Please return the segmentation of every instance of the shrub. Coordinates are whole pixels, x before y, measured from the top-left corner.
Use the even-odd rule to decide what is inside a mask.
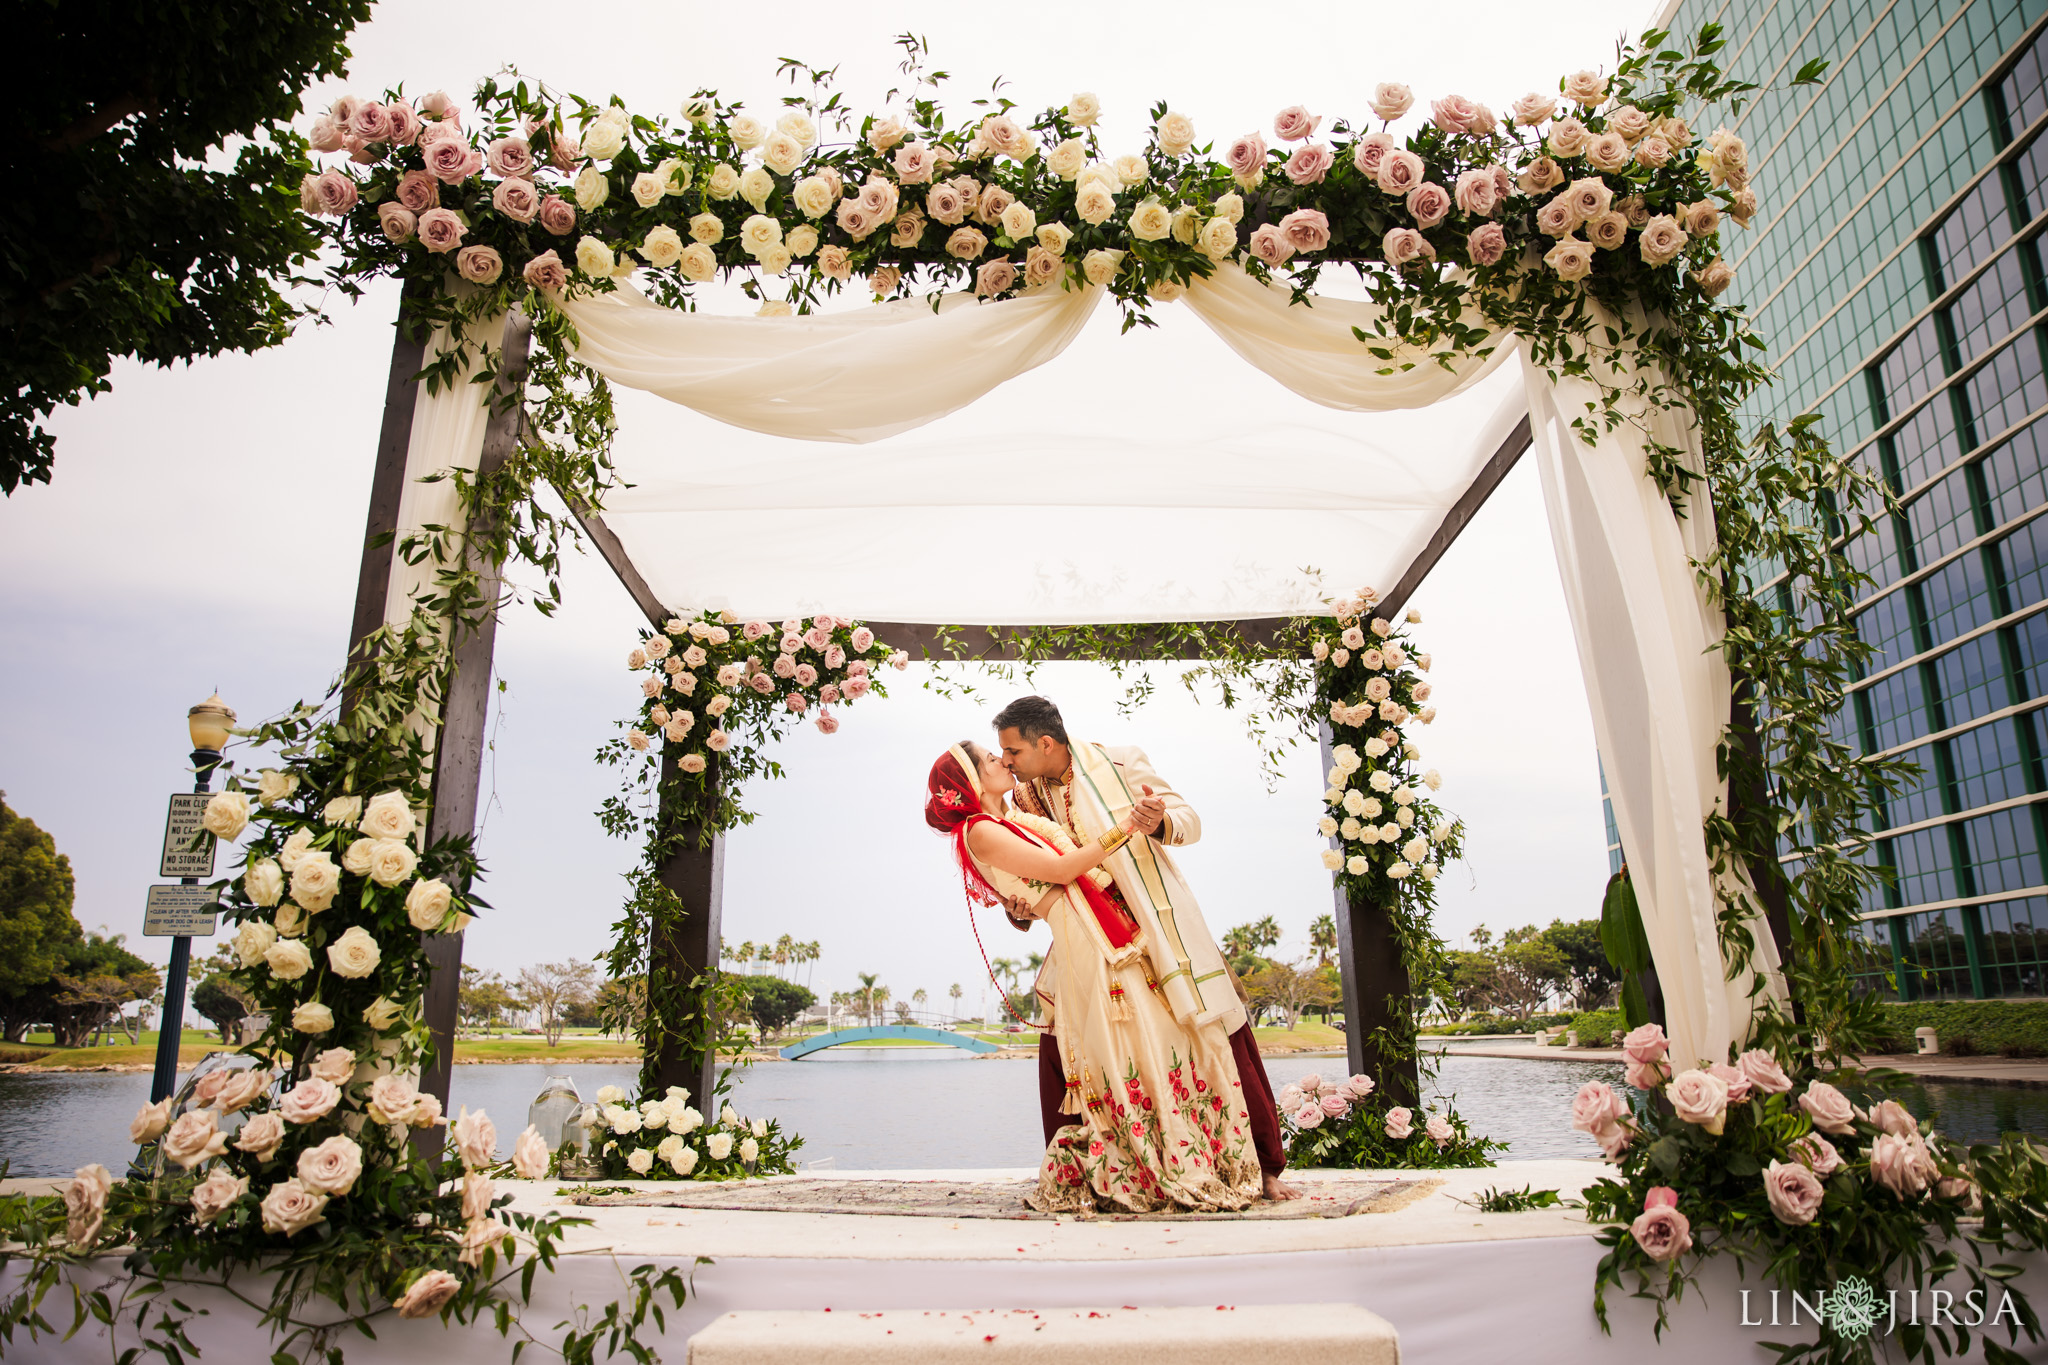
[[[1604,1047],[1613,1045],[1614,1034],[1627,1032],[1624,1017],[1619,1009],[1581,1013],[1573,1017],[1567,1026],[1569,1030],[1576,1031],[1581,1047]]]
[[[1954,1056],[1999,1055],[2014,1057],[2048,1057],[2048,1001],[1975,1001],[1888,1002],[1883,1006],[1888,1050],[1903,1053],[1916,1051],[1915,1029],[1931,1026],[1936,1030],[1943,1052]]]

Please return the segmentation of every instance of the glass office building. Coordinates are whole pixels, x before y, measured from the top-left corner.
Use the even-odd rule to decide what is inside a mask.
[[[1850,547],[1872,582],[1857,610],[1858,630],[1877,651],[1837,724],[1837,737],[1865,753],[1908,756],[1922,774],[1879,808],[1873,856],[1896,875],[1863,906],[1865,984],[1912,999],[2021,997],[2048,992],[2048,520],[2048,288],[2040,238],[2048,218],[2048,0],[1682,0],[1664,21],[1682,36],[1711,21],[1724,27],[1723,69],[1766,89],[1730,124],[1748,143],[1761,212],[1747,233],[1723,220],[1724,251],[1739,271],[1732,296],[1746,305],[1779,373],[1756,418],[1820,411],[1831,443],[1896,489],[1903,509]],[[1833,63],[1822,87],[1783,88],[1792,73],[1815,56]],[[1609,811],[1610,859],[1621,856]]]

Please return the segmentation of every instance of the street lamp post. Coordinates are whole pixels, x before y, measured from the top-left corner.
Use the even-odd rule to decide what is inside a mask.
[[[162,1101],[174,1092],[178,1067],[190,953],[190,935],[173,936],[151,1093],[151,1103]],[[190,757],[194,768],[195,793],[211,792],[211,775],[222,759],[222,751],[231,735],[236,716],[217,694],[188,710],[188,731],[193,747]],[[186,876],[180,884],[196,885],[200,879]]]

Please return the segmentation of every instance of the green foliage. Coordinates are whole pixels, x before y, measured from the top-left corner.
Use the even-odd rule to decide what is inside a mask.
[[[1885,1002],[1881,1008],[1880,1052],[1917,1052],[1915,1030],[1921,1027],[1934,1027],[1943,1052],[1953,1055],[2000,1055],[2014,1057],[2048,1057],[2048,1000],[2012,1001],[1987,1000],[1943,1002]]]
[[[81,941],[83,932],[72,912],[74,881],[68,858],[56,851],[53,837],[10,809],[0,792],[0,1032],[15,1042],[30,1023],[41,1022],[32,1016],[45,998],[35,991],[47,985],[66,962],[67,949]]]
[[[1492,1213],[1506,1213],[1530,1211],[1539,1209],[1576,1206],[1578,1201],[1564,1199],[1557,1189],[1536,1190],[1526,1185],[1518,1189],[1504,1189],[1489,1187],[1480,1193],[1473,1205],[1478,1211]]]
[[[772,1034],[786,1027],[816,1001],[816,996],[808,987],[776,977],[753,977],[748,1002],[749,1015],[765,1034]]]
[[[1619,973],[1604,952],[1600,920],[1570,921],[1555,920],[1541,932],[1540,940],[1559,954],[1562,960],[1564,989],[1581,1009],[1598,1008],[1619,981]]]
[[[297,181],[310,167],[305,139],[289,128],[305,87],[346,67],[346,35],[370,14],[370,0],[215,0],[203,5],[160,6],[121,0],[36,0],[11,8],[9,42],[25,59],[16,64],[21,120],[3,155],[11,179],[35,186],[0,223],[0,255],[9,265],[0,282],[0,491],[50,479],[55,444],[43,421],[55,406],[108,390],[111,360],[128,356],[157,365],[281,343],[306,308],[288,297],[319,249],[321,235],[298,212]]]
[[[1629,1029],[1649,1023],[1649,1006],[1644,984],[1644,973],[1650,971],[1653,964],[1632,883],[1625,866],[1611,877],[1603,898],[1600,925],[1600,938],[1607,961],[1619,971],[1622,984],[1620,1007]]]
[[[689,1105],[690,1093],[683,1086],[669,1087],[661,1094],[646,1093],[632,1103],[613,1086],[598,1093],[607,1132],[602,1148],[605,1178],[714,1181],[793,1173],[792,1155],[804,1144],[800,1136],[784,1131],[777,1120],[744,1118],[724,1099],[730,1088],[723,1074],[703,1113]]]
[[[1631,1027],[1618,1009],[1577,1013],[1566,1024],[1566,1029],[1577,1033],[1580,1047],[1608,1047],[1613,1045],[1613,1036],[1617,1033],[1626,1033]]]
[[[1507,1144],[1471,1134],[1462,1116],[1446,1103],[1442,1115],[1391,1104],[1387,1095],[1372,1088],[1362,1097],[1351,1081],[1330,1081],[1312,1075],[1284,1088],[1278,1098],[1283,1139],[1291,1166],[1353,1169],[1441,1169],[1491,1167],[1494,1163],[1489,1153],[1507,1150]],[[1311,1115],[1308,1108],[1334,1095],[1345,1101],[1341,1112],[1332,1116],[1322,1109]],[[1440,1117],[1447,1131],[1441,1139],[1431,1136],[1426,1127]],[[1389,1136],[1389,1123],[1399,1132],[1405,1122],[1409,1131],[1402,1137]]]
[[[65,945],[62,965],[47,983],[27,990],[19,998],[19,1009],[52,1024],[54,1041],[57,1047],[82,1046],[90,1033],[119,1013],[126,1003],[149,999],[161,986],[162,978],[156,967],[124,948],[124,935],[104,935],[94,930]]]

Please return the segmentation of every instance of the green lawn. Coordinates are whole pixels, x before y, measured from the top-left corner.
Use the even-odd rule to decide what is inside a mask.
[[[1322,1050],[1343,1050],[1346,1045],[1346,1036],[1341,1030],[1304,1018],[1292,1032],[1282,1026],[1259,1027],[1253,1031],[1263,1053],[1272,1053],[1285,1051]]]

